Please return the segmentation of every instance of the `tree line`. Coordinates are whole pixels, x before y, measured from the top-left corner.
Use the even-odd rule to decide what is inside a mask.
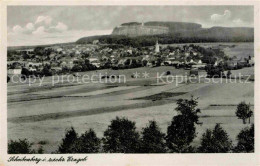
[[[111,123],[105,131],[103,138],[98,138],[94,130],[90,129],[80,135],[76,132],[74,128],[72,127],[66,131],[65,136],[62,140],[58,148],[54,153],[59,153],[63,154],[68,153],[143,153],[229,153],[254,152],[254,124],[241,130],[237,137],[238,143],[234,146],[228,134],[219,123],[212,129],[207,129],[205,133],[201,137],[199,146],[193,146],[192,143],[194,139],[197,135],[196,130],[196,125],[200,124],[198,114],[201,110],[197,108],[198,100],[192,97],[191,99],[181,99],[177,100],[177,106],[175,109],[178,113],[178,115],[173,117],[171,122],[167,129],[167,134],[163,133],[155,120],[150,121],[139,133],[136,129],[135,122],[131,121],[124,117],[117,117],[111,121]],[[11,141],[8,144],[8,153],[11,154],[43,153],[42,146],[36,151],[31,149],[31,145],[27,140]],[[243,123],[246,123],[246,119],[251,118],[252,112],[250,109],[250,105],[242,101],[237,107],[236,115],[243,120]]]
[[[248,32],[244,34],[240,34],[240,36],[236,35],[239,33],[234,34],[234,32],[228,32],[224,33],[218,32],[217,36],[213,30],[204,30],[202,31],[192,31],[176,32],[168,34],[154,35],[149,36],[143,35],[145,36],[139,36],[131,37],[123,35],[107,35],[99,36],[83,37],[76,41],[76,44],[92,44],[94,40],[98,40],[102,44],[114,44],[130,46],[135,47],[140,47],[151,46],[155,45],[156,39],[161,44],[187,43],[196,43],[219,42],[253,42],[254,40],[253,31]]]

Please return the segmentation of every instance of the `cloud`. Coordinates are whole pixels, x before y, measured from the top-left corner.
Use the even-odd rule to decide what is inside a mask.
[[[35,22],[34,23],[30,22],[28,23],[23,27],[19,25],[16,25],[13,27],[11,32],[7,32],[9,33],[13,33],[18,34],[22,33],[27,34],[33,34],[33,35],[50,33],[61,32],[67,31],[68,30],[68,26],[65,24],[61,22],[56,22],[56,26],[52,18],[49,16],[38,16]]]
[[[55,26],[49,28],[48,31],[49,32],[63,32],[67,30],[68,29],[67,25],[61,22],[57,22],[59,23]]]
[[[34,29],[34,24],[33,23],[29,23],[26,25],[26,29],[31,30],[29,31],[33,31],[35,28]]]
[[[12,29],[14,33],[23,33],[24,29],[20,26],[19,25],[15,25]]]
[[[240,18],[238,19],[234,19],[233,22],[234,23],[238,25],[244,24],[244,20],[243,22]]]
[[[46,32],[45,33],[45,28],[42,26],[38,27],[34,32],[33,30],[32,34],[37,35],[45,34]]]
[[[20,33],[24,33],[29,34],[33,32],[35,28],[34,29],[34,24],[33,23],[29,23],[24,27],[19,26],[21,25],[15,25],[12,29],[13,33],[19,34]]]
[[[212,20],[210,21],[217,22],[224,22],[230,18],[231,14],[232,13],[228,10],[225,10],[223,15],[217,14],[215,14],[211,15],[210,19]]]
[[[45,23],[43,24],[47,25],[50,25],[51,24],[53,19],[49,16],[38,16],[35,22],[35,24]]]
[[[57,30],[60,31],[66,31],[68,29],[67,25],[63,24],[65,23],[59,22],[56,27]]]
[[[34,31],[34,35],[22,33],[19,34],[9,33],[7,38],[7,42],[8,46],[20,46],[39,45],[50,44],[59,43],[70,42],[74,42],[80,38],[82,37],[98,35],[107,35],[112,33],[112,29],[106,30],[84,31],[86,30],[69,30],[61,32],[57,32],[49,33],[45,32],[46,29],[40,28],[36,28],[38,29]]]

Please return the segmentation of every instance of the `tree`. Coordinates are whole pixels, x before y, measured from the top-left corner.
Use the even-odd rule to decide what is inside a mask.
[[[229,69],[227,73],[227,78],[230,78],[232,73],[231,72]]]
[[[100,146],[101,140],[97,137],[95,131],[91,129],[90,129],[83,134],[77,139],[72,144],[69,151],[72,153],[95,153],[99,152],[100,148]]]
[[[211,65],[207,65],[205,68],[206,72],[207,72],[207,76],[211,78],[214,77],[222,77],[224,74],[223,75],[224,69],[225,68],[221,65],[214,67],[216,66]]]
[[[198,120],[199,118],[197,114],[200,113],[200,109],[198,108],[197,107],[198,103],[197,99],[194,99],[192,95],[190,100],[186,99],[178,99],[177,102],[177,107],[175,109],[177,112],[186,117],[186,119],[190,120],[191,122],[198,123]]]
[[[197,114],[201,111],[200,110],[197,106],[198,104],[197,100],[192,97],[191,98],[190,100],[186,99],[181,99],[177,100],[177,107],[174,109],[180,114],[176,116],[174,116],[170,126],[168,126],[166,140],[168,148],[172,150],[174,152],[190,152],[192,151],[192,147],[190,145],[191,141],[192,142],[196,135],[196,129],[195,124],[198,124],[198,120],[199,118]]]
[[[26,77],[27,77],[32,74],[27,68],[22,68],[21,73],[23,75]]]
[[[65,67],[62,67],[62,73],[69,73],[70,71],[70,70],[67,66],[63,66]]]
[[[238,134],[237,138],[238,142],[236,147],[234,148],[234,152],[243,152],[241,153],[250,152],[254,152],[254,124],[252,124],[250,128],[245,128]]]
[[[147,60],[143,60],[142,62],[142,66],[146,66],[148,62]]]
[[[37,151],[38,154],[43,154],[44,152],[43,147],[41,145]]]
[[[78,64],[76,64],[72,67],[71,71],[76,72],[80,72],[82,70],[82,66]]]
[[[26,53],[22,53],[22,56],[24,60],[26,60],[30,58],[30,56]]]
[[[31,149],[32,144],[27,141],[29,140],[25,139],[23,140],[19,139],[19,141],[15,141],[11,140],[8,144],[8,154],[30,154],[34,152]]]
[[[243,124],[246,124],[246,119],[249,119],[249,124],[250,122],[250,118],[253,114],[252,110],[250,108],[250,104],[246,104],[245,102],[242,102],[238,104],[236,112],[236,115],[238,118],[243,120]]]
[[[51,69],[51,66],[47,64],[45,66],[44,64],[42,71],[41,70],[41,75],[46,76],[52,76],[52,73],[50,69]]]
[[[104,142],[103,148],[105,152],[118,153],[135,153],[139,151],[140,142],[139,137],[139,133],[136,131],[135,122],[134,122],[127,120],[129,119],[116,117],[116,119],[111,121],[111,123],[108,127],[108,128],[104,133],[103,144]]]
[[[182,115],[178,115],[178,116],[173,117],[173,119],[170,126],[168,126],[167,131],[167,135],[166,140],[168,148],[174,152],[182,153],[185,152],[190,152],[191,147],[189,146],[191,142],[192,142],[196,135],[196,129],[194,124],[191,120],[187,119],[187,117]]]
[[[150,121],[148,126],[144,128],[143,127],[141,142],[141,147],[140,151],[143,153],[165,153],[166,151],[166,146],[164,138],[165,138],[165,134],[161,132],[156,122],[157,121]]]
[[[35,47],[34,49],[34,53],[37,55],[43,56],[45,52],[44,49],[46,48],[42,47]]]
[[[202,135],[201,144],[199,148],[198,149],[199,152],[204,153],[226,153],[231,151],[232,147],[232,142],[229,138],[227,133],[223,129],[220,125],[221,124],[216,124],[216,125],[213,131],[209,129],[207,129],[205,133]]]
[[[78,135],[72,126],[71,129],[66,131],[65,138],[62,139],[62,143],[60,145],[58,149],[58,153],[71,153],[71,151],[69,150],[71,150],[70,146],[78,139]]]

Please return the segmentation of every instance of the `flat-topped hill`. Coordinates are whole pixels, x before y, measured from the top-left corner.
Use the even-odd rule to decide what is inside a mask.
[[[182,31],[193,31],[200,30],[202,26],[199,24],[194,23],[174,22],[164,22],[154,21],[152,22],[148,22],[144,23],[134,22],[124,23],[119,26],[115,27],[112,33],[112,35],[117,35],[134,36],[153,35],[166,34]]]
[[[119,26],[115,27],[111,35],[96,36],[84,37],[76,41],[77,44],[91,44],[94,40],[98,40],[102,44],[118,44],[136,46],[144,46],[153,45],[157,39],[162,44],[185,43],[191,43],[214,42],[254,42],[254,28],[246,27],[220,27],[202,28],[202,25],[196,23],[178,22],[168,22],[152,21],[150,22],[141,23],[137,22],[132,22],[124,23]]]

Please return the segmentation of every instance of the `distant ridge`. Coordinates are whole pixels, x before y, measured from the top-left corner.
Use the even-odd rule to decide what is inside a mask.
[[[55,46],[71,44],[92,44],[94,40],[98,40],[102,44],[115,44],[135,46],[147,46],[154,45],[156,40],[159,40],[160,44],[186,43],[192,43],[215,42],[254,42],[254,28],[246,27],[223,27],[217,26],[209,28],[202,28],[201,24],[194,23],[180,22],[169,22],[151,21],[149,22],[144,22],[143,26],[152,27],[162,27],[167,28],[167,33],[162,33],[144,34],[140,33],[135,35],[128,35],[123,33],[117,34],[114,32],[117,27],[115,27],[111,35],[105,35],[84,37],[80,38],[76,42],[62,43],[51,44],[30,46],[9,46],[7,50],[12,50],[34,48],[40,46],[46,47],[49,46]],[[135,22],[129,22],[127,23],[123,23],[118,27],[142,26],[143,23]],[[149,38],[146,37],[149,36]]]
[[[134,22],[124,23],[117,27],[115,27],[111,35],[98,36],[84,37],[76,41],[77,44],[82,44],[91,43],[95,40],[99,40],[102,44],[117,44],[137,46],[143,46],[154,45],[154,41],[158,39],[161,44],[184,43],[190,43],[213,42],[254,42],[254,28],[246,27],[222,27],[218,26],[209,28],[202,28],[201,24],[194,23],[178,22],[168,22],[152,21],[144,23]],[[149,38],[146,37],[149,36]]]
[[[13,50],[28,49],[32,49],[36,47],[46,47],[55,46],[59,46],[66,45],[75,44],[75,42],[70,42],[66,43],[61,43],[47,44],[36,45],[22,46],[9,46],[8,45],[7,50]]]

